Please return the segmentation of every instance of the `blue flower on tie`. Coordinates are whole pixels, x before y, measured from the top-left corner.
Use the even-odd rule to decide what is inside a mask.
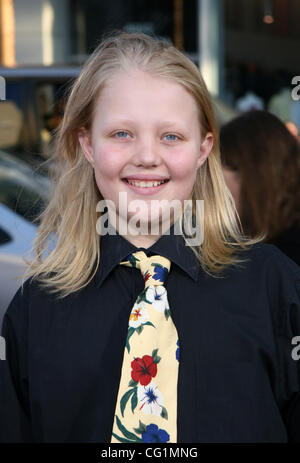
[[[177,345],[178,347],[176,351],[176,358],[178,361],[179,363],[179,340],[177,340]]]
[[[158,426],[155,424],[151,424],[147,426],[139,420],[139,428],[133,428],[136,434],[132,432],[125,427],[120,420],[116,414],[116,424],[118,428],[121,432],[124,437],[119,436],[112,431],[112,435],[120,442],[127,443],[164,443],[170,441],[170,435],[166,431],[162,429],[158,429]]]
[[[155,424],[151,424],[146,427],[146,431],[142,433],[142,442],[145,443],[164,443],[169,441],[170,437],[168,433],[164,430],[163,429],[159,429],[157,425]]]
[[[152,277],[154,279],[159,281],[164,282],[168,274],[168,269],[165,267],[159,264],[153,264],[154,268],[154,273]]]

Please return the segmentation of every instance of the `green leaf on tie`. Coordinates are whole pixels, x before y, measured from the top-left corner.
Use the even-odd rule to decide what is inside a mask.
[[[165,407],[162,407],[162,409],[161,414],[162,418],[168,419],[168,415],[167,411]]]
[[[133,413],[137,405],[138,400],[137,395],[137,388],[135,388],[135,393],[132,395],[131,400],[131,407]]]
[[[138,304],[142,301],[144,301],[151,303],[148,301],[147,301],[146,296],[146,294],[147,288],[144,288],[142,292],[138,295],[136,302],[136,304]]]
[[[131,379],[128,385],[128,386],[133,387],[134,387],[139,383],[137,382],[136,382],[132,379]]]
[[[165,317],[167,321],[170,316],[170,310],[168,309],[166,309],[164,313],[165,313]]]
[[[129,259],[129,261],[133,267],[137,267],[136,262],[140,260],[135,257],[136,256],[131,255]]]
[[[162,358],[157,355],[158,349],[154,349],[152,352],[152,355],[154,363],[157,363],[155,364],[159,363],[159,362],[161,359]]]
[[[155,325],[149,321],[143,324],[144,326],[147,325],[153,326],[155,329]]]
[[[141,333],[143,330],[143,325],[140,325],[140,326],[136,328],[136,332],[139,334],[141,334]]]
[[[159,348],[155,349],[152,351],[152,356],[153,358],[157,355],[158,349]]]
[[[163,265],[159,263],[151,263],[151,266],[164,268],[164,265]]]
[[[141,301],[145,301],[146,302],[151,303],[151,302],[147,300],[146,295],[145,293],[141,295]]]
[[[123,418],[124,416],[124,411],[127,403],[130,397],[135,391],[135,389],[129,389],[123,396],[120,402],[120,407]]]
[[[133,440],[136,442],[142,442],[142,439],[139,438],[134,434],[128,431],[122,424],[120,420],[116,414],[116,419],[117,425],[119,429],[126,438]]]
[[[134,428],[134,431],[138,433],[139,434],[144,434],[142,433],[146,432],[146,425],[144,425],[139,419],[139,426],[138,428]]]
[[[128,331],[126,342],[126,347],[128,351],[128,353],[130,352],[130,348],[129,341],[130,337],[132,336],[135,331],[135,328],[131,327],[130,328],[129,326]]]

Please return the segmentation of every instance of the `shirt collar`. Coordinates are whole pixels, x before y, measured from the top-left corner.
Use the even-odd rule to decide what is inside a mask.
[[[100,247],[100,264],[95,276],[96,284],[99,289],[105,279],[116,266],[129,254],[138,251],[144,251],[148,256],[157,254],[168,258],[171,262],[176,264],[194,280],[197,282],[200,265],[198,260],[192,250],[185,243],[184,237],[174,234],[174,223],[169,230],[169,234],[165,233],[152,245],[149,248],[137,247],[131,243],[114,229],[116,234],[108,234],[101,236]]]

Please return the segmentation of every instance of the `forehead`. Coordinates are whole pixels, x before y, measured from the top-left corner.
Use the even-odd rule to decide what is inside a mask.
[[[110,116],[131,117],[148,117],[153,116],[160,117],[173,117],[190,121],[196,117],[198,113],[198,107],[195,99],[184,86],[169,78],[154,76],[149,73],[140,70],[136,70],[129,73],[124,71],[119,72],[106,81],[99,93],[95,102],[95,116],[103,118],[109,118]]]

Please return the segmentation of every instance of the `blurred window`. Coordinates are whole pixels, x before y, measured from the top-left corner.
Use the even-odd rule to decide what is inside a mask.
[[[1,68],[0,73],[6,80],[6,100],[0,103],[0,148],[16,155],[20,158],[38,165],[42,159],[50,157],[50,145],[54,131],[58,126],[63,116],[66,89],[71,79],[70,75],[77,75],[79,68],[67,69],[50,69],[42,67],[32,71],[32,75],[28,76],[26,67],[14,70],[13,76],[9,69]]]

